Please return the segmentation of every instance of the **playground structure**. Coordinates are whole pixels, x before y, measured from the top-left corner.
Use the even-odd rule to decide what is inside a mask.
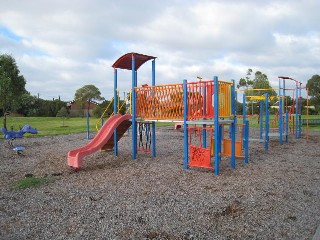
[[[235,168],[235,157],[245,158],[245,162],[248,163],[248,156],[247,151],[242,155],[243,149],[247,149],[247,143],[246,139],[247,129],[246,125],[236,123],[235,113],[234,82],[218,81],[218,77],[214,77],[214,80],[208,80],[197,82],[188,82],[185,80],[183,84],[169,84],[165,85],[136,87],[135,90],[137,101],[137,110],[136,114],[139,120],[150,122],[154,121],[183,122],[184,130],[184,168],[195,167],[201,167],[214,170],[217,175],[219,172],[219,163],[222,156],[231,156],[231,167]],[[236,131],[238,134],[238,140],[236,140]],[[238,131],[235,130],[238,126]]]
[[[290,89],[286,89],[286,80],[290,80],[295,82],[295,89],[291,89],[295,91],[295,97],[296,95],[295,103],[295,107],[293,104],[290,110],[290,115],[294,115],[296,120],[292,122],[296,124],[294,125],[293,123],[293,131],[295,135],[295,138],[299,138],[301,137],[301,133],[302,119],[301,121],[302,110],[301,97],[302,83],[290,77],[280,76],[278,77],[279,81],[279,91],[278,93],[280,97],[281,95],[279,102],[279,116],[282,116],[285,112],[288,113],[288,112],[289,111],[284,109],[284,100],[283,100],[286,95],[286,90],[290,90]],[[280,117],[279,126],[283,124],[282,118]],[[282,80],[282,85],[281,82],[281,78]]]
[[[259,113],[258,117],[259,125],[259,141],[264,143],[266,152],[268,148],[269,137],[279,137],[279,143],[283,145],[283,140],[288,143],[288,138],[290,134],[295,136],[295,138],[300,138],[302,130],[302,123],[301,116],[302,110],[301,97],[302,83],[289,77],[280,76],[278,77],[279,83],[279,88],[269,89],[248,89],[243,92],[249,91],[253,92],[255,91],[264,92],[264,94],[260,95],[247,96],[245,92],[243,95],[243,115],[241,116],[244,120],[247,119],[247,100],[254,101],[259,101]],[[278,105],[278,109],[272,121],[270,120],[269,105],[269,100],[277,100]],[[288,96],[285,93],[292,90],[292,104],[288,107],[287,100]],[[286,80],[290,80],[295,82],[295,88],[286,88]],[[278,90],[278,96],[270,96],[268,93],[269,90]],[[308,135],[308,124],[306,130],[306,135]],[[308,99],[308,92],[306,88],[307,96],[307,101]],[[307,114],[308,112],[308,101],[307,102]],[[252,140],[257,140],[255,139],[249,139]]]
[[[222,156],[231,156],[231,167],[235,169],[236,157],[245,158],[244,162],[248,164],[248,120],[243,124],[237,124],[235,112],[235,91],[234,82],[220,81],[215,77],[211,80],[192,82],[185,80],[180,84],[155,85],[155,57],[136,53],[127,53],[121,57],[113,64],[114,72],[114,115],[103,126],[99,131],[96,137],[85,146],[81,148],[73,150],[68,153],[68,166],[78,169],[81,165],[83,157],[100,149],[104,150],[113,147],[114,155],[118,156],[118,141],[129,127],[129,116],[122,118],[118,117],[118,108],[117,69],[131,70],[132,74],[131,120],[132,132],[132,159],[135,160],[141,147],[138,147],[138,134],[139,124],[143,124],[146,138],[146,148],[142,149],[152,152],[152,156],[156,157],[156,133],[155,125],[156,121],[171,122],[183,122],[184,134],[184,168],[199,167],[213,169],[215,174],[219,174],[219,166]],[[151,86],[145,84],[140,87],[137,86],[138,70],[148,60],[152,60],[152,77]],[[123,128],[119,127],[123,122],[127,122]],[[139,142],[143,134],[139,134]]]

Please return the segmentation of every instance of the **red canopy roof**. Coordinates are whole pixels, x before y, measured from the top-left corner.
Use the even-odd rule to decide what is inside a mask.
[[[152,59],[155,59],[156,57],[144,55],[142,54],[136,53],[130,52],[132,53],[128,53],[120,57],[112,66],[114,68],[118,68],[123,69],[132,70],[132,57],[134,54],[135,58],[135,70],[138,70],[141,65],[142,65],[146,62]]]

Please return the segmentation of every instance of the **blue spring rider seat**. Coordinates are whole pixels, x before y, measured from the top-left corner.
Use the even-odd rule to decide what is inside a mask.
[[[13,145],[13,141],[17,138],[22,138],[25,133],[37,134],[37,130],[36,128],[32,128],[29,124],[26,124],[25,126],[18,131],[12,131],[14,130],[8,131],[8,130],[4,128],[0,128],[0,131],[3,132],[5,140],[6,139],[11,139],[9,142],[9,144],[12,148],[12,150],[17,152],[17,154],[21,154],[25,148],[24,146],[15,146]]]
[[[29,124],[26,124],[25,126],[18,131],[8,131],[8,130],[4,128],[0,128],[0,131],[3,132],[4,136],[5,139],[9,139],[22,138],[25,133],[37,134],[37,130],[36,128],[32,128]]]

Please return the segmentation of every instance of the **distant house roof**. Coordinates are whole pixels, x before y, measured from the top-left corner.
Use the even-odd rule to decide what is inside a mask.
[[[120,57],[112,66],[113,68],[117,68],[122,69],[132,70],[132,56],[135,56],[135,70],[138,70],[142,64],[143,65],[146,62],[152,59],[155,59],[156,57],[146,55],[132,52],[130,53],[128,53]]]

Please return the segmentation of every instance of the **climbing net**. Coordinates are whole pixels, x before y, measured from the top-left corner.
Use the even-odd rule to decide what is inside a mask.
[[[143,152],[151,152],[152,136],[151,127],[151,123],[147,122],[138,122],[138,134],[139,138],[138,147],[138,151]]]

